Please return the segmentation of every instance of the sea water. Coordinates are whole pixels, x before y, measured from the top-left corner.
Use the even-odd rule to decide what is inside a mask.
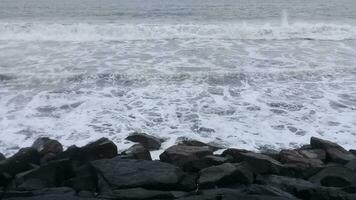
[[[163,149],[183,138],[188,138],[215,143],[224,147],[233,147],[251,149],[296,147],[308,142],[312,135],[335,141],[348,148],[356,148],[356,1],[348,0],[140,0],[0,0],[0,152],[10,155],[22,147],[29,146],[37,137],[46,136],[57,139],[66,146],[74,144],[80,146],[104,136],[114,141],[121,151],[132,144],[123,139],[130,133],[136,131],[143,132],[166,139]]]

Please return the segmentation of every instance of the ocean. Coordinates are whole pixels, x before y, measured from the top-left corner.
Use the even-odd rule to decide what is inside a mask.
[[[184,138],[196,139],[205,142],[210,142],[223,146],[258,150],[266,148],[292,148],[308,143],[312,135],[335,141],[347,148],[356,148],[356,0],[129,0],[0,0],[0,152],[10,155],[22,147],[29,146],[37,137],[46,136],[57,139],[66,146],[75,145],[80,146],[102,137],[107,137],[116,143],[121,151],[131,145],[125,138],[130,132],[138,131],[164,138],[163,149]]]

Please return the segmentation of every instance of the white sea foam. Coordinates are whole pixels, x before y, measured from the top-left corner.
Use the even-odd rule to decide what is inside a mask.
[[[287,17],[286,12],[283,16],[281,24],[268,24],[238,23],[226,22],[211,24],[131,24],[109,23],[50,23],[40,22],[32,23],[0,22],[0,40],[48,41],[116,41],[139,40],[181,39],[209,39],[238,40],[278,40],[299,39],[322,40],[345,40],[356,39],[356,27],[348,24],[318,23],[299,22],[289,23]]]

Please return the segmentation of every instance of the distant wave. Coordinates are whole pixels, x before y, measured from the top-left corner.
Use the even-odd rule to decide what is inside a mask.
[[[285,40],[296,39],[319,40],[347,40],[356,39],[356,27],[346,24],[313,23],[301,22],[290,24],[275,25],[267,24],[262,25],[243,23],[200,24],[129,24],[107,23],[98,24],[84,23],[60,24],[62,23],[46,23],[42,22],[34,23],[10,23],[2,22],[0,25],[0,40],[14,40],[37,41],[116,41],[139,40],[196,39],[208,39],[263,40]]]

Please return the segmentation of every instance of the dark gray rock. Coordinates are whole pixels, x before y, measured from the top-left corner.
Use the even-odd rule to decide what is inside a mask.
[[[251,184],[253,181],[253,174],[245,165],[241,164],[236,165],[229,163],[225,163],[225,164],[214,166],[201,170],[199,180],[198,179],[199,188],[213,188],[217,186],[222,187],[237,184]]]
[[[315,159],[323,161],[327,160],[326,159],[326,152],[322,149],[300,149],[299,148],[298,153],[301,155],[306,158],[311,159]]]
[[[344,166],[350,169],[356,173],[356,160],[353,160],[349,162]]]
[[[280,172],[282,168],[282,164],[274,159],[266,155],[257,153],[249,152],[245,152],[247,153],[242,153],[240,154],[241,158],[242,161],[246,161],[249,165],[253,172],[257,174],[274,173],[278,173]]]
[[[155,189],[164,190],[175,189],[179,187],[179,182],[183,176],[183,172],[177,167],[170,164],[157,161],[137,160],[127,159],[113,158],[111,159],[106,159],[94,161],[91,163],[94,168],[113,189],[132,188],[140,187],[148,189]],[[100,188],[100,181],[99,186]]]
[[[282,150],[280,153],[279,157],[281,162],[284,164],[289,163],[299,163],[300,165],[304,165],[306,168],[311,167],[319,167],[323,165],[323,163],[321,160],[307,157],[296,150]]]
[[[6,158],[1,152],[0,155],[0,161],[7,159]]]
[[[160,160],[164,162],[170,163],[180,167],[184,169],[188,169],[192,167],[190,165],[194,162],[201,160],[203,158],[208,155],[212,155],[214,153],[213,152],[209,147],[205,146],[201,147],[193,146],[177,145],[173,145],[175,146],[170,147],[163,152],[160,156]]]
[[[159,139],[150,135],[143,133],[139,133],[135,132],[126,137],[126,140],[133,141],[131,142],[136,142],[142,144],[146,149],[150,151],[152,150],[156,150],[160,149],[162,141]]]
[[[226,150],[222,153],[222,156],[227,157],[233,159],[234,162],[242,162],[243,160],[242,153],[246,153],[251,152],[243,149],[238,149],[230,148]]]
[[[166,191],[150,190],[149,190],[142,188],[129,188],[131,189],[127,189],[113,190],[112,194],[109,197],[121,200],[165,200],[174,199],[174,195],[170,192]]]
[[[194,172],[198,172],[203,169],[206,168],[217,165],[219,165],[233,161],[233,159],[226,157],[214,155],[209,155],[195,161],[192,161],[189,165],[189,169],[187,165],[185,168],[185,170]]]
[[[240,189],[241,193],[251,195],[266,195],[271,196],[282,197],[292,199],[296,199],[296,197],[291,194],[284,191],[276,187],[271,186],[267,185],[262,185],[252,184],[254,185],[250,185],[245,188]]]
[[[70,147],[65,151],[57,155],[56,155],[54,159],[59,159],[68,158],[72,160],[87,162],[85,161],[91,161],[101,159],[112,158],[116,156],[117,156],[117,147],[113,142],[106,138],[102,138],[98,140],[80,148],[75,146]]]
[[[61,143],[56,140],[51,139],[47,137],[41,137],[37,139],[36,139],[32,145],[32,148],[36,149],[39,152],[43,155],[50,153],[57,154],[63,152],[63,147]]]
[[[93,192],[96,191],[98,183],[97,177],[94,170],[93,169],[90,164],[86,163],[82,164],[78,163],[74,163],[72,164],[73,172],[73,177],[72,177],[64,182],[63,185],[73,188],[76,191],[89,191]]]
[[[326,151],[326,161],[329,162],[334,162],[338,163],[345,164],[350,161],[356,158],[352,153],[344,149],[344,148],[337,144],[330,141],[329,141],[314,137],[312,137],[310,142],[313,149],[324,149],[322,150]]]
[[[133,159],[137,159],[152,160],[150,153],[143,145],[139,144],[136,144],[132,146],[128,149],[126,150],[121,154],[127,156],[127,158]]]
[[[269,195],[250,195],[242,193],[240,190],[223,188],[218,189],[204,190],[197,194],[198,195],[193,195],[181,198],[178,199],[180,200],[291,200],[291,198],[281,197]]]
[[[0,186],[3,186],[8,183],[9,179],[10,179],[17,174],[21,172],[23,172],[32,169],[33,165],[31,164],[39,164],[40,159],[40,155],[39,152],[32,148],[24,148],[19,150],[16,154],[9,158],[5,160],[0,161]]]
[[[180,141],[179,140],[178,145],[193,146],[202,147],[206,146],[210,148],[211,148],[212,151],[215,151],[223,148],[218,146],[217,145],[204,143],[196,140],[185,139]]]
[[[325,186],[328,187],[344,187],[356,184],[356,174],[350,169],[346,167],[340,165],[336,165],[334,166],[329,166],[325,168],[313,176],[309,179],[310,181],[319,185]]]
[[[355,157],[356,155],[356,149],[352,149],[348,151],[353,154]]]
[[[48,164],[16,175],[15,183],[18,189],[23,190],[35,190],[52,187],[57,187],[61,185],[62,182],[74,175],[73,174],[70,161],[68,159],[62,160],[54,161]]]

